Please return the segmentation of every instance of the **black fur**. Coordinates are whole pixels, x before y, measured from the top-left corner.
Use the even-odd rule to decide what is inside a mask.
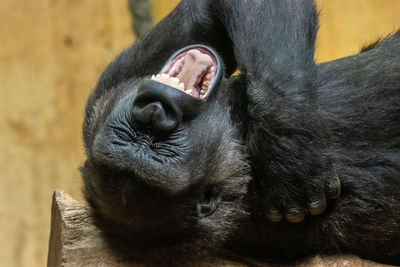
[[[95,221],[111,244],[127,257],[157,264],[178,262],[220,253],[223,248],[242,254],[266,258],[297,258],[313,253],[333,251],[347,252],[388,263],[400,264],[400,32],[357,55],[319,65],[314,64],[314,46],[318,23],[314,2],[310,0],[251,1],[235,0],[183,0],[175,10],[155,27],[151,33],[120,54],[107,68],[88,101],[83,131],[88,159],[82,169],[85,196],[93,208]],[[170,55],[182,47],[197,43],[209,45],[219,53],[225,65],[225,76],[229,77],[236,68],[241,69],[241,75],[223,79],[221,84],[202,106],[198,116],[183,119],[175,131],[161,138],[135,125],[131,110],[138,88],[152,74],[157,73]],[[208,216],[200,216],[198,206],[203,200],[215,201],[215,191],[222,196],[217,209]],[[319,202],[319,216],[311,216],[310,203]],[[341,183],[341,194],[337,200],[329,199],[339,194],[337,176]]]

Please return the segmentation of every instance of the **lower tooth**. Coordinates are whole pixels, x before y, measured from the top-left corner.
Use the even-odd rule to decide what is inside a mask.
[[[192,89],[189,89],[185,91],[187,94],[192,95]]]

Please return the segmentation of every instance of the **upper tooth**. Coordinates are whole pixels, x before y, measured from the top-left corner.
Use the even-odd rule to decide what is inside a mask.
[[[205,76],[205,80],[210,80],[211,78],[211,74],[209,73]]]
[[[204,81],[202,85],[208,86],[209,85],[209,81]]]
[[[170,79],[172,83],[172,84],[177,85],[179,84],[179,79],[175,77],[171,77]]]
[[[154,80],[158,81],[176,88],[181,90],[183,91],[185,90],[185,86],[183,82],[180,82],[179,78],[175,77],[171,77],[167,74],[163,73],[164,74],[157,74],[156,76],[152,75],[151,79]],[[191,89],[185,92],[189,93],[187,94],[192,94],[192,90]]]
[[[162,81],[166,81],[170,79],[170,76],[167,74],[163,73],[162,75],[161,73],[161,79]]]

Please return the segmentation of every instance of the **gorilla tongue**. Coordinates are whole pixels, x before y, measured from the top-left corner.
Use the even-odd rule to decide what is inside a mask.
[[[208,90],[215,72],[214,61],[208,54],[203,53],[197,49],[192,49],[180,55],[178,60],[173,60],[171,65],[162,71],[162,75],[153,76],[152,79],[165,84],[172,86],[189,94],[196,98],[200,98],[204,97]]]
[[[196,97],[199,97],[202,85],[207,85],[207,89],[210,81],[206,79],[205,75],[208,69],[212,67],[213,61],[209,55],[201,53],[199,50],[189,50],[183,58],[179,60],[176,64],[177,69],[181,71],[177,73],[177,78],[186,85],[185,87],[189,89],[194,89],[192,95]],[[205,81],[201,84],[203,77],[208,81]]]

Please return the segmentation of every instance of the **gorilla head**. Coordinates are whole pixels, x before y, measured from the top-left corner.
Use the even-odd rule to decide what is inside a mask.
[[[126,249],[134,248],[138,255],[147,255],[164,249],[167,254],[177,249],[184,250],[189,246],[200,252],[206,247],[211,247],[225,239],[239,219],[246,215],[243,200],[249,179],[247,173],[246,153],[238,138],[238,128],[232,120],[229,94],[225,80],[223,85],[223,67],[217,54],[210,48],[198,45],[184,48],[175,53],[161,69],[159,74],[140,79],[131,78],[106,91],[101,80],[89,99],[84,126],[84,135],[88,158],[82,169],[84,181],[84,193],[88,201],[93,208],[96,222],[110,239],[115,240]],[[111,78],[117,73],[110,73]]]

